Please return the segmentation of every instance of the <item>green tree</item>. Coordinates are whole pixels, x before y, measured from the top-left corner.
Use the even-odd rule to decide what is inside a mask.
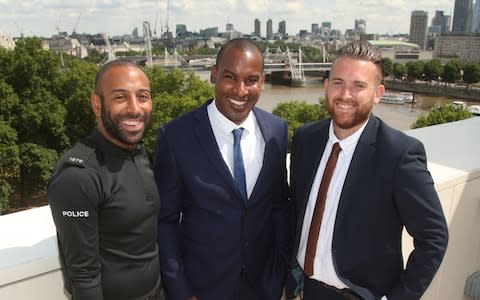
[[[422,61],[410,61],[406,63],[407,70],[407,74],[410,80],[421,80],[423,79],[424,69],[424,62]]]
[[[471,85],[480,81],[480,64],[471,63],[464,65],[463,72],[463,81],[468,84]]]
[[[64,119],[65,134],[67,135],[70,145],[89,134],[95,126],[95,116],[91,110],[90,101],[90,93],[94,90],[95,78],[98,68],[95,64],[76,59],[71,61],[66,64],[66,69],[62,77],[61,86],[61,91],[59,97],[61,99],[66,110],[65,121]]]
[[[278,104],[273,110],[272,113],[282,118],[287,121],[288,127],[288,132],[289,150],[290,148],[291,140],[296,129],[302,125],[306,123],[315,121],[323,119],[328,116],[325,99],[321,98],[318,104],[308,104],[307,102],[299,100],[295,100]]]
[[[51,172],[58,158],[58,153],[54,150],[43,147],[37,144],[29,143],[24,143],[19,145],[20,161],[20,186],[21,198],[24,202],[28,199],[30,199],[34,192],[45,191]]]
[[[393,61],[389,58],[387,57],[382,59],[383,72],[385,77],[392,75],[394,72],[394,66]]]
[[[144,69],[150,81],[153,99],[152,128],[157,128],[182,114],[198,107],[208,99],[213,97],[213,89],[211,85],[205,81],[202,81],[194,72],[187,72],[177,69],[166,72],[161,68],[154,66],[155,67]],[[148,150],[153,154],[156,136],[153,129],[147,132],[144,140]]]
[[[440,60],[436,59],[432,59],[434,60],[429,61],[424,65],[424,69],[425,79],[429,80],[438,81],[440,76],[442,75],[443,69]]]
[[[450,104],[445,104],[436,106],[429,112],[427,116],[422,115],[417,118],[416,122],[411,125],[411,129],[418,128],[440,124],[466,119],[472,117],[472,114],[464,107],[458,106],[454,106]]]
[[[406,76],[407,76],[408,71],[406,66],[404,64],[400,64],[396,63],[394,65],[393,73],[396,78],[402,79]]]
[[[101,53],[96,49],[92,49],[87,57],[84,58],[85,61],[88,62],[96,64],[98,64],[105,59],[108,54],[106,52],[102,53]]]
[[[15,180],[18,176],[20,164],[19,153],[19,149],[17,145],[17,138],[15,130],[6,123],[8,122],[0,121],[0,215],[9,207],[9,198],[14,190],[14,186]]]
[[[443,69],[443,76],[442,76],[445,82],[454,83],[457,81],[461,78],[461,74],[460,69],[461,71],[461,64],[456,60],[450,60],[450,61],[446,63]]]

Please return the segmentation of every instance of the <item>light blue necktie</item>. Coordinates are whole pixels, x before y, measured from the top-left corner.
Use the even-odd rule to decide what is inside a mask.
[[[244,130],[243,128],[237,128],[232,131],[234,138],[233,154],[234,162],[234,180],[237,187],[245,202],[248,198],[246,189],[245,172],[244,165],[240,142],[242,134]]]

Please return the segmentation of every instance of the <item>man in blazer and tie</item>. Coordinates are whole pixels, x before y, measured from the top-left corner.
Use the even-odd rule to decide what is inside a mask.
[[[303,272],[296,272],[304,300],[380,299],[397,300],[419,299],[429,285],[443,258],[447,245],[448,233],[443,211],[427,166],[426,154],[421,142],[389,126],[371,113],[373,105],[378,103],[385,90],[382,80],[381,52],[365,42],[353,42],[340,49],[324,86],[328,111],[331,118],[305,125],[296,131],[292,143],[290,183],[296,218],[293,259]],[[414,249],[407,258],[405,268],[401,245],[403,227],[414,239]]]
[[[264,85],[263,56],[253,42],[247,39],[234,39],[225,44],[217,56],[216,65],[212,68],[210,81],[215,85],[215,97],[197,109],[178,118],[158,129],[154,171],[162,203],[158,224],[159,249],[161,272],[168,299],[177,300],[197,299],[202,300],[276,300],[280,299],[286,276],[290,242],[288,189],[286,175],[287,126],[283,120],[255,107]]]

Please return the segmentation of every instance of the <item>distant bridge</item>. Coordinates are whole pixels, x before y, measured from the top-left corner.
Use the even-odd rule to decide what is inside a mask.
[[[153,56],[153,65],[168,69],[175,67],[185,69],[210,69],[213,65],[215,60],[215,56],[191,56],[185,57],[183,63],[179,62],[171,64],[164,64],[164,56]],[[299,68],[301,65],[304,71],[330,71],[332,63],[328,62],[329,63],[295,63],[294,65]],[[266,75],[272,72],[290,71],[290,67],[288,61],[287,62],[271,63],[265,63],[264,67]],[[131,56],[127,58],[134,61],[139,64],[143,64],[147,61],[145,56]],[[196,59],[205,59],[205,63],[200,63],[190,64],[189,62]]]
[[[298,67],[302,66],[303,70],[306,71],[329,71],[331,68],[332,63],[296,63],[294,64],[297,68]],[[289,71],[290,69],[288,63],[267,63],[264,65],[265,73],[268,73],[267,74],[272,72],[285,71]]]

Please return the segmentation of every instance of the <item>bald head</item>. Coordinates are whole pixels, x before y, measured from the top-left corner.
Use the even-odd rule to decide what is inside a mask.
[[[131,67],[136,68],[143,72],[143,71],[137,64],[130,60],[124,59],[117,59],[119,60],[114,60],[102,66],[102,67],[97,74],[95,80],[95,92],[99,95],[101,95],[101,87],[104,76],[110,70],[116,67]]]
[[[260,50],[252,40],[245,38],[237,38],[239,39],[234,39],[229,41],[222,46],[217,56],[216,61],[216,66],[220,66],[222,63],[224,56],[224,54],[228,49],[233,48],[246,52],[257,53],[262,59],[262,73],[263,71],[264,63],[263,56]]]

